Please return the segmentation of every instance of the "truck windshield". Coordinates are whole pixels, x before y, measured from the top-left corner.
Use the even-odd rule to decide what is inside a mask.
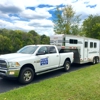
[[[17,53],[21,53],[28,54],[33,54],[36,50],[38,47],[39,46],[26,46],[17,51]]]

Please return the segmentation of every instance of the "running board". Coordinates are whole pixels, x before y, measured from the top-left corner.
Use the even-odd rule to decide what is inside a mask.
[[[57,70],[64,68],[65,67],[60,67],[52,69],[51,69],[39,72],[36,73],[36,75],[39,75],[50,72]]]

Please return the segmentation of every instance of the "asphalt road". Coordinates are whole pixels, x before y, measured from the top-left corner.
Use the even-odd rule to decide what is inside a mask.
[[[59,70],[52,72],[47,73],[42,75],[36,76],[32,83],[30,84],[33,84],[47,79],[60,76],[60,75],[65,74],[65,73],[70,74],[71,71],[79,70],[77,69],[88,67],[92,65],[89,63],[88,64],[76,65],[75,64],[71,66],[71,68],[69,72],[64,72],[63,70]],[[16,80],[14,80],[4,79],[0,78],[0,93],[6,92],[11,90],[17,88],[24,86],[26,86],[21,84]]]

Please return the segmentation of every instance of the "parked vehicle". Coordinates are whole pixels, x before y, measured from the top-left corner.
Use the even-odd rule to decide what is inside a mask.
[[[67,35],[61,34],[57,34],[50,37],[50,43],[51,45],[55,45],[59,47],[64,46],[67,48],[63,50],[65,51],[63,52],[72,51],[74,52],[74,63],[81,64],[89,62],[92,62],[94,64],[99,63],[100,53],[100,40],[91,38],[83,37],[79,36]]]
[[[14,77],[18,78],[19,82],[23,83],[24,84],[30,83],[33,79],[36,73],[37,76],[38,75],[52,71],[56,70],[61,69],[63,68],[66,72],[67,71],[70,69],[70,66],[73,62],[73,52],[63,53],[65,52],[58,53],[63,49],[58,50],[58,48],[54,45],[28,45],[24,47],[19,50],[15,53],[8,54],[2,55],[0,55],[0,77],[4,78],[5,77],[12,78],[16,78]]]

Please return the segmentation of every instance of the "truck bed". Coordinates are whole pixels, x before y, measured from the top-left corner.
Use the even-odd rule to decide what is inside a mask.
[[[73,63],[79,63],[80,61],[80,54],[78,50],[79,49],[61,49],[60,48],[59,53],[66,53],[73,52],[74,54],[74,59]]]

